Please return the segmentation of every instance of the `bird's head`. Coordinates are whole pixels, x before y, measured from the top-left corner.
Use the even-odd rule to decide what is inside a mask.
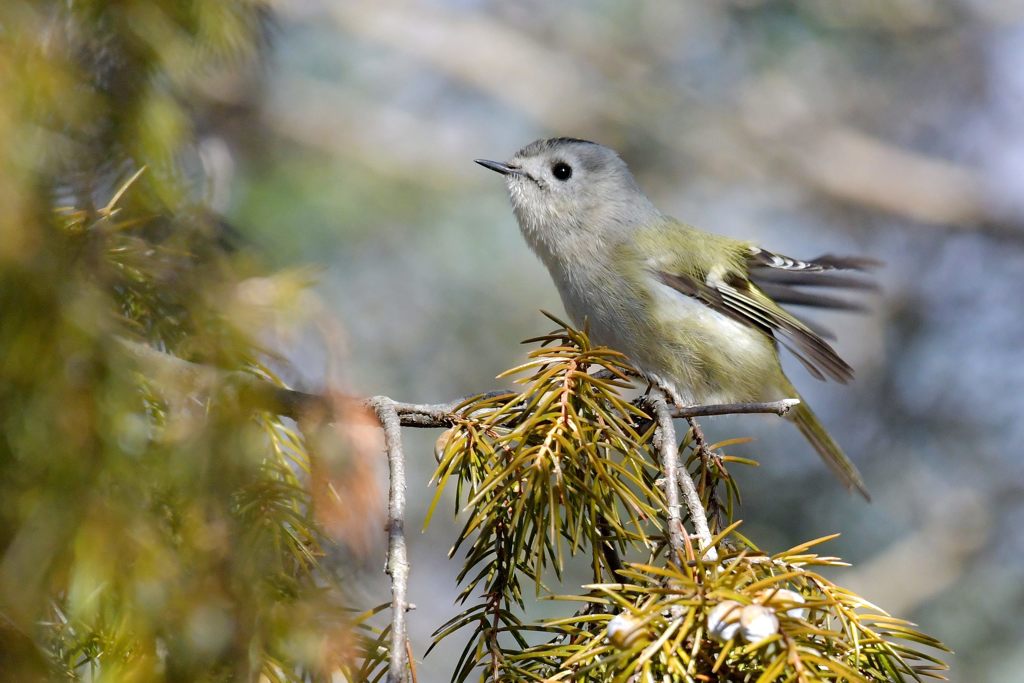
[[[535,141],[522,148],[507,163],[478,159],[476,163],[505,176],[514,211],[525,237],[535,249],[559,252],[561,244],[588,238],[606,240],[648,221],[658,213],[640,190],[627,166],[613,150],[599,144],[575,138],[553,138]]]

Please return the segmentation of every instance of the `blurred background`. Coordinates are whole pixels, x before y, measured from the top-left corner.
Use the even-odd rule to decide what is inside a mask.
[[[793,428],[769,417],[707,419],[703,425],[712,437],[756,436],[732,452],[761,461],[758,470],[740,473],[746,536],[773,552],[834,531],[843,535],[822,549],[854,564],[836,579],[950,645],[953,681],[1009,681],[1024,668],[1024,479],[1024,361],[1024,3],[1017,0],[872,0],[559,2],[282,0],[271,5],[259,60],[200,81],[189,107],[195,123],[195,193],[276,267],[314,266],[317,292],[340,322],[343,363],[312,337],[274,342],[291,364],[290,383],[314,391],[330,381],[362,395],[385,394],[402,401],[436,402],[503,386],[494,376],[523,359],[521,341],[553,327],[537,310],[563,313],[554,287],[519,235],[502,182],[471,159],[504,159],[535,138],[564,135],[590,139],[616,148],[658,207],[687,222],[800,258],[831,252],[883,259],[868,315],[814,314],[838,335],[837,348],[858,372],[851,386],[818,383],[787,359],[792,378],[863,472],[875,501],[869,505],[844,493]],[[419,658],[434,629],[455,612],[457,561],[445,557],[454,534],[449,515],[438,514],[427,532],[411,534],[411,636]],[[430,497],[433,433],[409,433],[411,529],[419,529]],[[450,642],[418,664],[420,681],[445,681],[459,643]],[[374,579],[383,559],[366,559],[367,591],[385,600],[386,582]]]

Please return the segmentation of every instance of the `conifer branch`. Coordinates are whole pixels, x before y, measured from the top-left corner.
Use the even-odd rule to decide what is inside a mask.
[[[191,392],[217,394],[247,406],[304,422],[311,420],[329,422],[344,419],[337,411],[339,406],[357,402],[374,411],[383,429],[389,468],[388,539],[387,572],[392,580],[392,620],[390,636],[388,682],[399,683],[405,680],[408,665],[406,616],[409,566],[404,528],[406,484],[401,427],[446,428],[457,424],[462,406],[470,401],[503,396],[515,397],[511,391],[495,391],[432,404],[404,403],[382,396],[366,399],[340,396],[336,393],[317,394],[289,389],[249,372],[225,370],[185,360],[147,345],[121,338],[119,345],[150,372]],[[693,524],[701,555],[712,561],[717,559],[704,508],[693,481],[679,462],[678,443],[672,419],[717,415],[763,413],[785,415],[799,400],[791,399],[759,403],[674,406],[660,394],[654,398],[640,397],[633,402],[639,407],[652,408],[656,419],[655,442],[664,477],[667,505],[669,543],[674,562],[686,562],[686,542],[680,507],[685,504]]]
[[[806,568],[839,564],[839,560],[806,552],[818,539],[770,557],[745,540],[737,553],[728,544],[716,549],[702,497],[682,458],[673,419],[744,413],[786,414],[799,401],[673,407],[663,392],[629,401],[618,393],[630,384],[612,351],[591,348],[582,334],[570,330],[539,339],[549,344],[532,353],[530,362],[506,375],[531,371],[521,392],[501,391],[435,404],[401,403],[383,395],[367,399],[331,393],[317,394],[289,390],[260,368],[232,371],[190,362],[143,344],[120,340],[153,389],[167,392],[169,399],[184,397],[233,404],[237,411],[261,411],[292,418],[306,426],[346,420],[353,404],[374,412],[383,430],[389,471],[387,572],[391,578],[391,624],[380,637],[387,640],[387,682],[405,683],[413,673],[407,626],[409,561],[404,530],[406,487],[402,426],[449,428],[439,460],[437,501],[446,479],[455,479],[478,517],[464,528],[455,546],[468,542],[463,600],[487,581],[483,602],[454,617],[436,631],[434,643],[466,627],[474,631],[456,667],[455,680],[464,680],[481,667],[495,680],[542,680],[587,670],[586,680],[605,680],[650,665],[659,672],[679,672],[715,662],[710,672],[732,680],[747,672],[787,672],[795,679],[816,667],[835,679],[905,680],[939,676],[946,665],[927,649],[944,651],[943,645]],[[603,554],[616,581],[588,587],[603,592],[580,597],[595,608],[583,617],[534,625],[522,623],[515,612],[523,607],[519,574],[539,584],[549,563],[560,576],[564,541],[572,554],[582,547]],[[645,528],[666,530],[668,566],[622,563],[614,546],[646,543]],[[710,501],[723,481],[730,502],[737,497],[727,473],[712,471],[702,488]],[[705,443],[696,426],[691,451],[704,458],[701,471],[708,472]],[[558,637],[532,648],[523,634],[537,630]],[[554,447],[545,430],[568,426],[573,432]],[[663,476],[664,499],[649,487],[652,465]],[[682,512],[684,504],[693,525],[695,544],[687,539]],[[373,649],[373,667],[384,666],[384,649]],[[616,516],[617,506],[599,507],[607,500],[617,501],[628,517]],[[587,369],[608,369],[615,377],[602,379]],[[691,643],[687,648],[665,647],[671,638]],[[738,605],[744,615],[729,621]],[[561,470],[553,462],[567,453]]]

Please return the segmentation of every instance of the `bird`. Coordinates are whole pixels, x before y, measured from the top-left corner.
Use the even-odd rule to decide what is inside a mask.
[[[592,342],[622,352],[641,373],[678,405],[771,401],[797,397],[801,401],[786,414],[843,484],[870,499],[863,477],[797,391],[782,368],[779,348],[786,348],[815,379],[848,383],[854,371],[825,339],[826,333],[790,313],[783,304],[857,310],[855,302],[821,293],[820,287],[868,288],[870,283],[839,271],[865,271],[879,263],[869,258],[830,255],[801,260],[767,250],[754,243],[706,232],[663,213],[646,196],[623,160],[612,148],[580,138],[558,137],[532,141],[506,162],[476,159],[476,163],[504,176],[515,217],[525,241],[549,271],[572,323],[588,330]]]

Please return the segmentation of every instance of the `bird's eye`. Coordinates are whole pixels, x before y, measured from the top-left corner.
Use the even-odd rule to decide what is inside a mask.
[[[572,175],[572,168],[564,162],[556,162],[552,167],[551,171],[554,177],[559,180],[562,181],[568,180]]]

